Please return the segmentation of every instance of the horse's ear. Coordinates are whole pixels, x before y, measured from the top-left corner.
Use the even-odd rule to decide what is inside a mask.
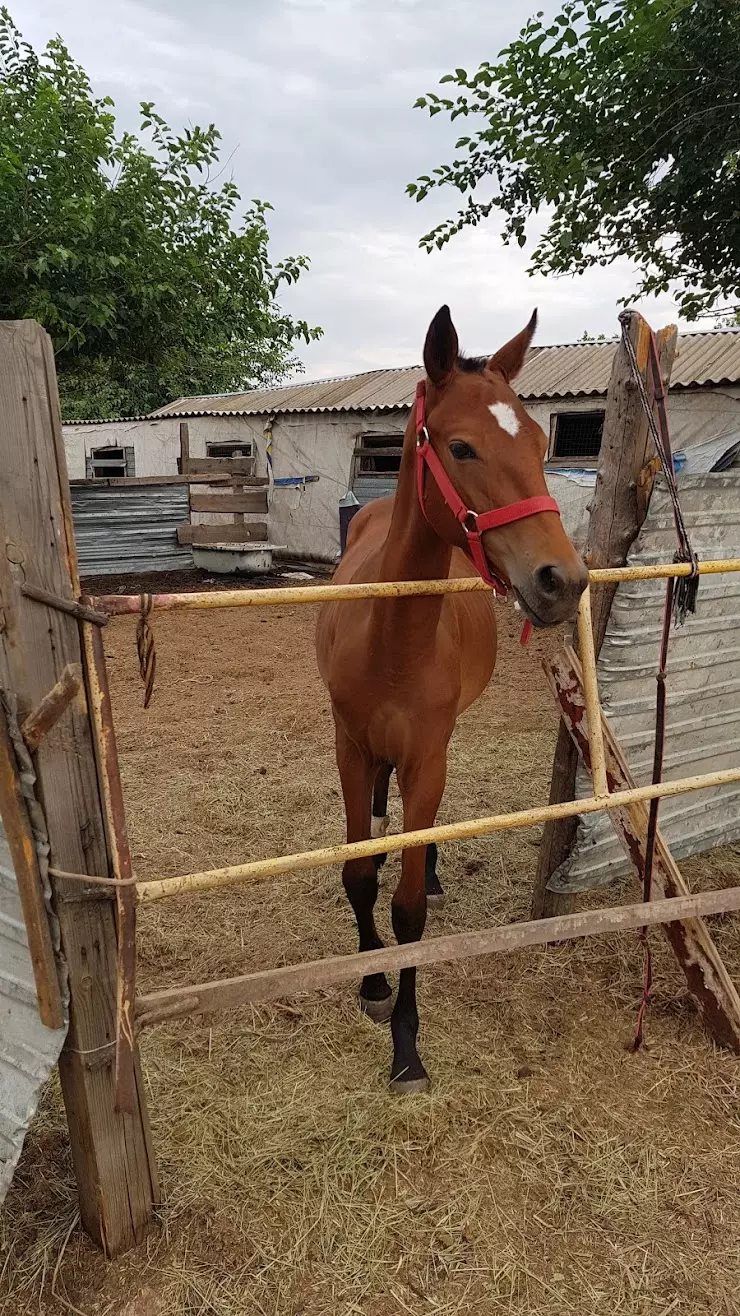
[[[443,305],[432,320],[427,333],[423,355],[424,365],[429,379],[436,385],[441,387],[448,381],[455,367],[459,351],[458,337],[451,318],[448,305]]]
[[[511,382],[521,370],[527,352],[535,332],[537,323],[537,310],[535,309],[527,326],[490,358],[487,364],[488,371],[501,373],[507,382]]]

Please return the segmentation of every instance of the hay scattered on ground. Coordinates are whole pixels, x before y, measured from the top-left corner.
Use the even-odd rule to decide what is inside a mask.
[[[143,1246],[113,1265],[102,1261],[79,1227],[60,1096],[55,1082],[46,1093],[0,1223],[0,1313],[17,1316],[75,1311],[86,1316],[293,1316],[469,1314],[707,1316],[737,1311],[739,1064],[707,1043],[673,962],[657,939],[657,988],[644,1052],[628,1053],[640,987],[641,955],[635,937],[620,937],[424,970],[420,980],[421,1046],[434,1085],[428,1097],[399,1100],[387,1095],[390,1036],[359,1015],[350,989],[150,1029],[143,1037],[143,1061],[164,1195],[160,1224]],[[287,608],[263,614],[172,615],[158,619],[159,691],[147,715],[140,709],[131,623],[122,619],[106,631],[135,862],[141,876],[158,876],[313,846],[341,835],[342,816],[332,752],[331,718],[311,657],[313,612]],[[164,903],[142,912],[140,970],[144,989],[354,949],[354,929],[335,869]],[[537,667],[539,640],[525,656],[516,649],[513,618],[506,626],[497,684],[460,723],[442,817],[472,816],[546,799],[555,717]],[[428,930],[434,935],[527,916],[538,835],[532,830],[444,847],[440,869],[449,902]],[[729,849],[685,866],[688,877],[702,886],[740,881],[740,855]],[[731,918],[713,922],[731,972],[740,975],[740,939]],[[399,862],[394,857],[384,871],[380,925],[389,936],[387,900]]]

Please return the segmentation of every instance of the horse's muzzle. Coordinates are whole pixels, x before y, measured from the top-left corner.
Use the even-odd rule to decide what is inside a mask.
[[[553,563],[540,566],[520,582],[512,581],[521,608],[527,618],[537,627],[548,627],[573,619],[576,614],[581,596],[588,582],[588,571],[580,559],[572,563]]]

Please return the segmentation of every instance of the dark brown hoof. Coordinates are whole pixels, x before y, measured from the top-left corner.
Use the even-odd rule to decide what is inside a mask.
[[[425,1075],[420,1078],[406,1080],[402,1078],[396,1079],[391,1079],[389,1086],[389,1091],[395,1095],[411,1095],[425,1093],[430,1089],[430,1081],[428,1076]]]
[[[429,909],[440,910],[444,907],[446,898],[444,893],[437,894],[427,894],[427,905]]]
[[[392,994],[383,999],[377,1000],[367,999],[360,994],[359,997],[360,1008],[372,1021],[379,1024],[386,1023],[390,1020],[394,1006],[394,999]]]

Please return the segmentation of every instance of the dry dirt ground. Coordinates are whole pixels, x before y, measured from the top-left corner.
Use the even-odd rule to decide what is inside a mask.
[[[446,1313],[605,1316],[722,1316],[739,1311],[740,1249],[740,1073],[737,1061],[708,1043],[672,961],[656,937],[656,993],[643,1052],[629,1053],[642,970],[640,944],[630,935],[428,969],[420,975],[421,1046],[434,1086],[425,1097],[397,1099],[387,1094],[390,1034],[360,1016],[350,986],[272,1006],[158,1026],[142,1036],[142,1054],[163,1193],[160,1216],[146,1243],[116,1263],[105,1263],[79,1228],[60,1092],[52,1081],[34,1123],[0,1223],[0,1311],[8,1316],[73,1312],[87,1316],[422,1316]],[[160,671],[153,706],[144,713],[135,662],[134,621],[114,620],[106,634],[132,845],[140,877],[167,875],[311,847],[343,837],[329,707],[313,659],[314,608],[288,607],[160,615],[155,619]],[[142,988],[201,980],[355,949],[355,931],[336,870],[320,870],[259,885],[162,902],[144,912],[139,933]],[[546,801],[556,719],[539,670],[545,640],[519,651],[514,616],[503,610],[501,665],[486,695],[461,721],[453,745],[442,819],[470,817]],[[539,835],[531,829],[444,847],[440,867],[448,905],[428,926],[428,936],[527,917]],[[740,857],[729,849],[686,865],[687,876],[701,886],[740,882]],[[713,927],[732,972],[740,978],[739,925],[719,918]],[[398,867],[395,859],[384,870],[380,923],[387,933],[389,891]],[[625,889],[598,896],[615,902]]]

